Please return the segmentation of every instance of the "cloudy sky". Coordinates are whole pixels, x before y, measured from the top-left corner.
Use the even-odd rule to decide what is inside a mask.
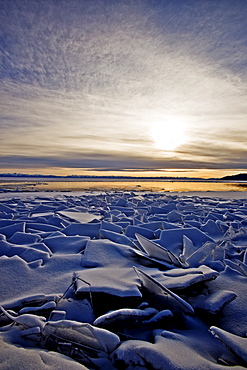
[[[1,95],[0,100],[0,172],[15,172],[57,174],[111,174],[195,176],[215,176],[247,171],[247,0],[7,0],[0,0]]]

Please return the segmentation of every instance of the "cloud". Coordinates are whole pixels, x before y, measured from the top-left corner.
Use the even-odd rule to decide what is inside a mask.
[[[198,148],[198,155],[196,152],[191,158],[184,156],[184,159],[173,157],[168,159],[164,158],[153,158],[141,156],[125,155],[114,155],[103,153],[92,153],[76,154],[72,152],[67,152],[60,155],[55,155],[55,153],[48,153],[42,157],[38,156],[9,155],[2,158],[1,163],[2,168],[39,168],[50,167],[59,168],[92,170],[99,171],[105,170],[110,171],[129,171],[133,170],[144,171],[156,171],[160,169],[168,169],[184,170],[209,169],[234,169],[238,168],[247,169],[247,152],[244,157],[241,151],[235,151],[229,152],[228,157],[223,154],[217,162],[214,157],[215,153],[214,152],[202,158],[202,157]]]
[[[247,133],[246,123],[247,109],[246,104],[247,76],[245,66],[247,4],[241,0],[197,1],[170,1],[142,0],[48,1],[17,2],[13,0],[3,0],[1,16],[2,34],[0,40],[2,59],[0,75],[2,84],[0,125],[2,154],[6,159],[6,167],[14,157],[18,165],[35,166],[85,167],[122,169],[129,168],[187,168],[234,166],[244,166],[246,151],[244,139]],[[179,119],[183,122],[186,133],[186,141],[173,152],[163,151],[156,147],[151,135],[151,129],[155,122],[167,128]]]

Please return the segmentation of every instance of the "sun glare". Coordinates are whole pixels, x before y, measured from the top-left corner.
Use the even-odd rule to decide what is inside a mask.
[[[152,123],[151,130],[151,137],[154,143],[155,148],[160,149],[164,151],[173,151],[176,149],[186,141],[186,125],[183,119],[179,118],[179,119],[173,117],[163,121],[157,122]]]

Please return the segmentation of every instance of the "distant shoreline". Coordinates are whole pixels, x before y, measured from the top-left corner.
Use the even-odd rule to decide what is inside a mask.
[[[37,174],[33,175],[17,173],[4,173],[0,175],[0,182],[5,181],[62,181],[166,181],[170,182],[174,181],[179,182],[232,182],[243,183],[247,182],[247,174],[238,174],[230,176],[226,176],[221,178],[207,178],[209,179],[202,178],[180,177],[153,176],[107,176],[109,175],[96,176],[82,175],[84,176],[76,175],[61,176],[53,175],[47,175]]]
[[[233,180],[217,179],[209,178],[211,179],[195,178],[180,178],[158,177],[103,177],[105,176],[100,177],[96,176],[88,177],[44,177],[33,176],[27,177],[15,176],[17,177],[11,176],[0,176],[0,183],[7,182],[12,182],[10,183],[19,182],[25,182],[30,181],[39,182],[43,182],[47,181],[52,182],[100,182],[98,181],[111,182],[127,181],[129,182],[133,181],[134,182],[138,181],[147,182],[158,182],[156,181],[165,182],[200,182],[211,183],[215,182],[224,183],[241,183],[246,184],[247,180]]]
[[[120,181],[125,180],[131,181],[131,180],[135,181],[142,180],[153,181],[151,180],[158,181],[217,181],[220,179],[214,178],[207,179],[199,178],[177,177],[154,176],[150,177],[146,176],[104,176],[87,176],[89,175],[82,176],[78,176],[74,175],[68,176],[44,175],[37,175],[15,174],[0,174],[0,180],[19,180],[23,181],[28,180],[34,180],[65,181],[91,181],[96,180],[94,181],[102,180],[107,181],[107,180],[111,181],[120,180]]]

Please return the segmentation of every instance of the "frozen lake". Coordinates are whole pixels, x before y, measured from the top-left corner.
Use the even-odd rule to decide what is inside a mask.
[[[82,179],[78,180],[66,179],[39,179],[35,178],[7,179],[2,178],[0,181],[0,189],[14,190],[18,189],[20,191],[64,191],[103,190],[117,190],[124,191],[128,190],[143,191],[156,191],[160,192],[167,191],[172,192],[205,191],[247,191],[247,182],[229,182],[197,181],[172,181],[164,180],[160,181],[156,180],[145,180],[141,179],[127,180],[123,181],[120,179],[90,179]]]

